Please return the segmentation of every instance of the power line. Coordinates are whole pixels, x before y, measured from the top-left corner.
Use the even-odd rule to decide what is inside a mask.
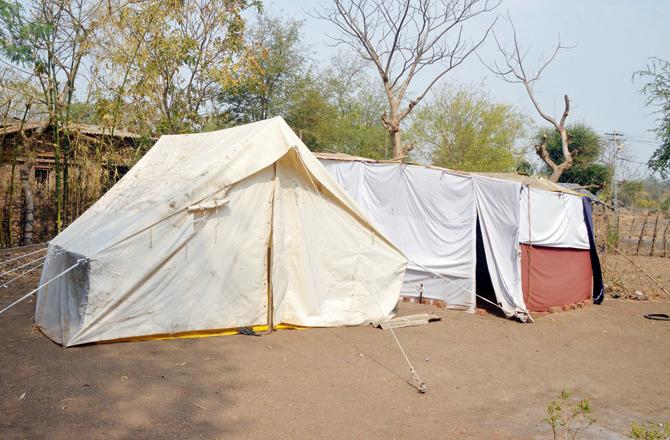
[[[616,160],[643,165],[647,165],[647,163],[645,162],[636,161],[631,159],[620,157]]]

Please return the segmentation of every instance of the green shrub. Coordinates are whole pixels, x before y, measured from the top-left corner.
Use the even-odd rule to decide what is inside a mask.
[[[547,414],[544,421],[549,424],[552,430],[554,440],[561,438],[574,440],[580,432],[589,428],[596,420],[591,416],[592,410],[589,400],[582,400],[575,402],[572,398],[572,394],[564,390],[559,396],[548,405]]]
[[[645,422],[642,424],[638,424],[634,421],[631,426],[631,431],[629,435],[630,438],[638,440],[670,440],[670,423],[662,424],[656,424]]]

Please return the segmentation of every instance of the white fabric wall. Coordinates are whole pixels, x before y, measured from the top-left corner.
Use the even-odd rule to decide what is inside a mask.
[[[506,181],[479,176],[473,176],[473,181],[475,192],[482,239],[485,250],[487,266],[496,295],[506,315],[512,315],[517,312],[528,313],[522,297],[520,251],[518,242],[519,230],[519,197],[521,193],[521,184],[517,182]]]
[[[474,293],[476,242],[475,218],[476,214],[473,186],[469,176],[421,167],[392,164],[323,160],[323,164],[349,193],[371,221],[395,243],[409,257],[402,294],[406,296],[419,296],[418,287],[422,283],[426,297],[442,299],[452,308],[472,310],[475,304]]]
[[[541,246],[583,249],[589,249],[588,233],[583,214],[583,207],[581,197],[563,193],[551,192],[529,188],[524,186],[521,194],[520,205],[519,242]],[[530,232],[528,227],[529,216],[529,202],[530,204]]]
[[[63,326],[63,341],[70,345],[135,336],[248,326],[266,323],[267,291],[267,272],[265,265],[269,235],[270,201],[272,194],[272,168],[270,167],[233,186],[227,196],[230,202],[207,216],[183,212],[97,255],[90,263],[90,284],[85,303],[76,308],[82,311],[79,326],[69,325]],[[72,293],[67,288],[60,294],[68,296]],[[43,326],[46,334],[56,340],[50,332]]]
[[[397,303],[406,261],[371,228],[362,228],[341,203],[337,202],[324,188],[309,179],[297,154],[292,152],[283,157],[277,164],[277,181],[273,232],[272,283],[275,306],[274,321],[306,326],[341,325],[357,325],[369,319],[371,315],[385,316]]]

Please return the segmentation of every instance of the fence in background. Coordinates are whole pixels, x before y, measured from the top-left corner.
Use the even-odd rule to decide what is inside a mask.
[[[616,247],[622,252],[629,255],[653,256],[666,258],[670,257],[670,217],[664,212],[653,212],[641,213],[622,211],[615,214],[610,209],[600,207],[594,214],[594,226],[596,234],[596,239],[600,252],[609,252],[606,242]]]

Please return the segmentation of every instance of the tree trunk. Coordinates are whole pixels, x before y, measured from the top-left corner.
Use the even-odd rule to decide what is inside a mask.
[[[16,158],[15,155],[12,161],[10,179],[9,194],[8,198],[7,207],[7,243],[8,247],[13,247],[13,230],[12,226],[13,216],[15,184],[14,182],[15,180]]]
[[[563,127],[558,130],[560,135],[562,147],[563,162],[558,165],[551,166],[551,164],[549,164],[552,169],[552,173],[550,179],[552,182],[557,183],[564,172],[571,168],[573,161],[572,155],[569,149],[569,141],[567,129]]]
[[[55,195],[54,193],[55,201],[55,218],[56,232],[59,233],[62,231],[62,176],[61,153],[61,144],[59,123],[56,117],[53,124],[54,144],[54,161],[55,183]]]
[[[62,217],[61,221],[66,225],[70,223],[69,200],[69,166],[70,144],[70,134],[66,130],[62,139],[63,141],[63,153],[62,176]]]
[[[393,155],[393,159],[398,159],[404,157],[404,150],[402,146],[401,138],[401,134],[400,130],[395,131],[391,130],[389,132]]]
[[[399,102],[389,95],[388,97],[389,105],[389,114],[385,113],[381,114],[381,119],[382,125],[389,135],[389,138],[392,149],[392,159],[395,160],[402,159],[405,155],[406,151],[403,147],[401,139],[400,126],[401,116],[399,112]]]
[[[23,233],[22,245],[31,245],[33,241],[34,213],[34,206],[32,190],[30,184],[30,171],[32,167],[32,163],[26,162],[21,167],[20,173],[22,192],[23,190],[24,203],[23,212],[24,216]]]

